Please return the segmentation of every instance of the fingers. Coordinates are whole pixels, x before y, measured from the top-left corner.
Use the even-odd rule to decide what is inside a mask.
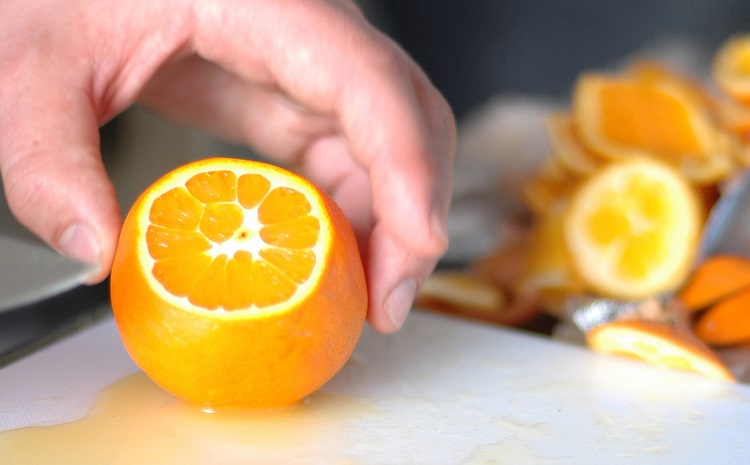
[[[277,157],[301,162],[309,176],[327,188],[340,184],[342,156],[325,152],[334,146],[345,151],[367,175],[368,183],[359,189],[352,188],[358,199],[366,197],[360,189],[370,188],[367,201],[346,199],[369,211],[369,226],[374,227],[367,241],[363,257],[367,268],[371,302],[370,319],[374,326],[385,331],[396,329],[402,324],[416,291],[447,247],[446,219],[450,201],[455,129],[450,108],[415,64],[393,43],[365,23],[362,18],[325,2],[306,1],[303,8],[287,8],[291,2],[269,2],[251,26],[242,30],[225,15],[219,24],[209,16],[197,26],[195,48],[204,58],[220,63],[241,79],[265,87],[266,93],[244,93],[263,105],[246,105],[264,112],[240,112],[234,127],[245,131],[251,140]],[[271,31],[268,26],[280,24],[286,29]],[[351,168],[342,176],[349,176],[357,171]],[[355,208],[346,208],[350,218]],[[263,132],[252,129],[263,126]]]
[[[434,268],[437,258],[433,256],[414,254],[410,248],[403,245],[380,223],[373,228],[371,238],[363,252],[367,265],[366,272],[370,300],[367,319],[376,330],[387,333],[397,331],[405,323],[416,294],[426,278]]]
[[[0,82],[0,101],[4,104],[0,108],[0,163],[6,195],[10,208],[21,223],[62,254],[76,260],[92,264],[94,270],[89,279],[90,283],[98,282],[108,275],[119,231],[120,215],[112,186],[107,177],[100,159],[97,120],[91,109],[90,99],[72,86],[64,86],[37,67],[28,68],[22,62],[14,67],[8,66]],[[14,72],[29,75],[25,80],[14,80]]]
[[[414,148],[398,150],[400,143],[373,155],[370,172],[373,189],[373,203],[374,215],[385,227],[375,227],[370,242],[371,247],[368,257],[371,279],[382,287],[374,289],[372,294],[377,300],[371,304],[370,320],[374,327],[382,331],[391,331],[401,328],[418,290],[433,270],[438,260],[448,247],[447,218],[452,191],[452,175],[455,144],[455,128],[451,111],[443,99],[419,72],[416,77],[417,101],[416,106],[421,112],[414,112],[421,118],[414,131],[403,136],[405,141],[410,136],[415,138]]]
[[[264,94],[234,87],[233,96],[254,99],[242,100],[245,110],[236,111],[234,118],[221,118],[226,131],[242,131],[255,145],[269,149],[265,153],[286,160],[312,156],[311,147],[318,138],[335,131],[341,135],[355,160],[367,170],[372,180],[375,213],[400,240],[422,253],[435,254],[444,249],[446,243],[444,221],[449,202],[454,134],[453,119],[447,104],[406,54],[347,7],[321,1],[260,1],[253,15],[218,13],[212,9],[218,5],[205,1],[197,6],[211,11],[198,10],[194,48],[204,59],[218,63],[240,79],[266,89]],[[309,124],[315,116],[330,117],[329,125]],[[209,99],[231,101],[231,95],[212,94]],[[209,109],[222,105],[208,104]]]

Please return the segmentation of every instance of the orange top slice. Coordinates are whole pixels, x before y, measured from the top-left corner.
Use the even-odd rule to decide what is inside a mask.
[[[645,361],[656,366],[686,370],[696,372],[714,379],[733,381],[734,377],[715,353],[692,334],[667,323],[646,320],[624,319],[595,327],[586,334],[586,340],[589,347],[598,352],[628,356]]]
[[[270,170],[263,174],[243,173],[234,169],[220,169],[194,174],[176,175],[168,189],[154,188],[143,202],[151,207],[149,213],[140,217],[140,225],[145,231],[145,252],[140,255],[154,289],[159,289],[163,298],[195,311],[210,311],[228,316],[235,310],[252,310],[257,313],[272,313],[282,304],[287,307],[307,294],[323,268],[330,237],[330,224],[326,222],[323,207],[305,186],[297,183],[292,188],[282,171]]]

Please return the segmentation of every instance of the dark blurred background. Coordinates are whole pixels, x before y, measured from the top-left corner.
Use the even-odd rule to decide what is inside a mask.
[[[576,77],[582,70],[608,67],[629,54],[661,42],[674,39],[685,40],[708,55],[733,33],[750,31],[750,0],[631,0],[625,1],[563,0],[359,0],[360,5],[371,20],[401,44],[421,65],[450,102],[459,118],[495,94],[511,92],[527,93],[566,98]]]

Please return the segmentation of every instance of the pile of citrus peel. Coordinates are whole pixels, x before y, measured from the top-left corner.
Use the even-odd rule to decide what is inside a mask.
[[[750,257],[722,255],[697,258],[697,247],[709,212],[727,184],[750,163],[750,34],[731,37],[715,52],[710,82],[706,83],[654,61],[636,61],[614,73],[588,72],[580,75],[572,91],[570,108],[548,114],[546,129],[551,152],[522,194],[532,218],[528,229],[460,271],[438,271],[430,277],[418,296],[417,306],[505,325],[532,328],[545,318],[558,322],[571,321],[571,300],[587,297],[638,303],[633,312],[586,330],[583,339],[594,351],[632,356],[656,365],[689,370],[722,380],[750,379],[750,366],[732,367],[719,355],[728,349],[750,349]]]

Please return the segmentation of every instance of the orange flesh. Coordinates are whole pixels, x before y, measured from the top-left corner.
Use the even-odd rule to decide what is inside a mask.
[[[649,151],[653,151],[675,158],[689,154],[698,154],[702,152],[702,147],[692,128],[689,112],[684,103],[673,96],[653,87],[635,84],[616,83],[603,86],[600,93],[601,115],[601,129],[608,139],[620,144]]]
[[[311,206],[303,194],[291,188],[271,188],[271,183],[262,175],[246,174],[238,177],[231,171],[212,171],[195,175],[182,186],[171,189],[155,199],[150,211],[146,240],[149,254],[154,261],[152,271],[155,279],[173,296],[187,298],[193,305],[206,309],[238,310],[254,307],[263,308],[288,300],[311,275],[317,258],[311,248],[317,243],[320,232],[320,220],[310,215]]]

